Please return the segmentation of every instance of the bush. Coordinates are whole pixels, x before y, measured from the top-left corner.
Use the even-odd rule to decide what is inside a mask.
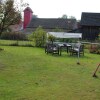
[[[39,27],[35,30],[37,31],[34,31],[32,36],[34,41],[35,46],[39,47],[43,47],[45,45],[47,36],[46,37],[46,32],[44,31],[42,27]]]
[[[90,53],[93,53],[100,54],[100,45],[98,44],[91,44],[90,49],[89,48]]]
[[[53,45],[54,40],[55,42],[56,37],[52,35],[48,35],[48,41],[50,41]]]
[[[2,33],[0,37],[1,39],[10,40],[27,40],[27,38],[26,34],[19,32],[4,32],[6,33]]]

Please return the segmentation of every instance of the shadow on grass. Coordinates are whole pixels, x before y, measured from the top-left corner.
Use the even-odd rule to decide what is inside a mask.
[[[49,53],[50,54],[46,54],[49,56],[61,58],[78,58],[78,57],[78,55],[74,55],[72,56],[69,54],[61,54],[63,55],[53,54],[53,55]],[[86,59],[92,59],[92,57],[85,55],[83,56],[82,54],[79,58]]]
[[[0,71],[4,70],[5,69],[5,65],[0,62]]]

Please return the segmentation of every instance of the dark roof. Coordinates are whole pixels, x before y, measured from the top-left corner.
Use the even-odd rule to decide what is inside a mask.
[[[26,7],[24,10],[24,12],[27,11],[31,11],[29,12],[33,13],[32,9],[30,7]]]
[[[57,27],[59,28],[66,29],[75,29],[76,27],[76,20],[74,19],[68,19],[56,18],[58,19],[54,18],[32,18],[32,19],[27,27],[28,28],[36,28],[40,26],[41,26],[46,29],[52,29],[53,27],[53,29]]]
[[[89,13],[83,12],[81,18],[81,25],[92,26],[100,26],[100,13]]]

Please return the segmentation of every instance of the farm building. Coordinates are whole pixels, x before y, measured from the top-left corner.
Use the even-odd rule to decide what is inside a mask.
[[[95,40],[98,36],[98,35],[100,32],[100,13],[91,13],[83,12],[81,18],[81,22],[80,23],[81,27],[80,30],[82,33],[83,40],[84,39],[91,40]]]
[[[27,7],[24,11],[24,32],[28,34],[31,33],[36,30],[36,27],[37,29],[40,25],[43,29],[46,29],[44,30],[48,32],[52,31],[50,32],[55,31],[53,30],[57,28],[60,29],[64,32],[71,32],[82,33],[82,39],[93,40],[95,40],[98,36],[98,35],[100,32],[100,13],[93,13],[83,12],[81,16],[81,20],[79,24],[78,23],[76,20],[77,19],[71,19],[55,18],[34,18],[33,16],[33,12],[30,7]]]
[[[24,32],[29,33],[31,33],[35,30],[40,26],[48,32],[49,31],[55,31],[53,30],[57,28],[63,30],[64,32],[68,32],[77,28],[77,24],[76,19],[70,19],[56,18],[34,18],[32,13],[33,13],[31,9],[32,8],[27,7],[24,11]]]

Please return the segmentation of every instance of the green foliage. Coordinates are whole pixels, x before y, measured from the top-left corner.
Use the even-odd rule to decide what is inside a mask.
[[[43,31],[45,30],[40,26],[34,31],[32,36],[35,44],[35,46],[40,47],[44,46],[46,42],[47,37],[46,32],[47,31]]]
[[[33,41],[33,34],[29,34],[27,35],[28,39],[28,40]]]
[[[70,43],[75,43],[79,40],[78,39],[70,38],[58,38],[59,42],[63,42]]]
[[[61,18],[66,19],[67,19],[67,15],[65,14],[63,14]]]
[[[53,45],[54,40],[55,42],[56,37],[50,34],[49,36],[48,34],[48,41],[50,41]]]
[[[69,19],[77,19],[73,16],[69,16]]]
[[[27,40],[27,38],[26,34],[19,32],[3,32],[0,37],[1,39],[12,40]]]
[[[1,16],[0,17],[0,36],[2,33],[3,32],[8,29],[10,25],[12,25],[19,24],[21,19],[21,15],[18,9],[17,5],[14,4],[14,0],[5,0],[4,2],[0,4],[0,15],[3,15]]]
[[[90,49],[89,47],[89,52],[92,53],[100,54],[100,44],[91,44]]]

